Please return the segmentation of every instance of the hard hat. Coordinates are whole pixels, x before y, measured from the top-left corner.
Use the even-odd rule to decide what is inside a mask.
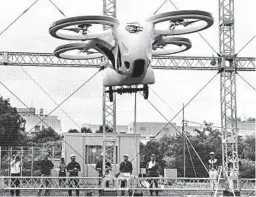
[[[214,152],[210,152],[210,155],[215,155],[215,153]]]
[[[156,155],[155,154],[151,154],[152,157],[156,157]]]
[[[71,159],[71,157],[75,157],[75,154],[71,154],[70,157]]]
[[[127,154],[122,155],[125,157],[129,157],[129,155]]]

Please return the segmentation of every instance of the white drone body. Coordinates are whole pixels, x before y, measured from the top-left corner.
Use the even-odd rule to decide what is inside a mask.
[[[76,60],[81,60],[97,58],[104,56],[106,60],[103,81],[103,85],[109,88],[110,100],[113,100],[113,91],[112,87],[121,86],[143,85],[142,89],[138,88],[132,89],[131,87],[127,89],[123,88],[115,91],[119,93],[132,92],[143,90],[144,98],[148,99],[148,84],[153,84],[155,81],[154,73],[150,64],[152,57],[170,55],[191,49],[191,44],[190,40],[186,38],[174,37],[176,35],[186,34],[196,32],[210,27],[213,23],[213,18],[210,13],[194,10],[190,11],[182,11],[170,12],[154,15],[141,22],[125,23],[120,23],[117,19],[106,16],[84,16],[68,18],[57,21],[50,27],[49,31],[51,35],[57,38],[68,40],[79,40],[83,42],[63,45],[56,48],[54,55],[60,58]],[[93,33],[88,30],[93,26],[100,25],[104,26],[106,31]],[[159,24],[166,28],[164,29],[157,28]]]

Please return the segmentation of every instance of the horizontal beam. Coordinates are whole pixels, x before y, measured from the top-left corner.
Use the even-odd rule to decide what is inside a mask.
[[[155,188],[144,188],[144,185],[141,183],[145,184],[149,178],[120,178],[110,177],[106,178],[86,177],[65,177],[65,181],[62,177],[1,177],[0,181],[1,181],[2,189],[8,190],[11,189],[10,182],[15,180],[15,179],[20,181],[19,189],[24,190],[28,190],[49,189],[58,190],[69,189],[69,182],[75,179],[79,184],[79,188],[74,188],[72,189],[87,190],[97,190],[101,189],[110,190],[116,190],[116,191],[125,189],[144,190],[155,190]],[[154,179],[158,180],[159,186],[162,186],[157,189],[160,191],[205,191],[212,192],[212,187],[209,178],[178,178],[174,179],[168,178],[153,177],[149,179]],[[255,179],[241,179],[241,191],[255,191],[256,188],[255,183]],[[222,178],[219,184],[219,190],[222,191],[225,189],[226,180]],[[120,180],[127,179],[128,183],[126,188],[120,188]],[[104,187],[106,181],[114,182],[115,183],[108,188]],[[62,184],[60,184],[59,180],[63,180]],[[100,182],[104,184],[99,184],[99,180],[101,180]],[[51,183],[48,186],[47,181]]]
[[[57,58],[53,54],[49,53],[42,53],[20,52],[0,52],[0,65],[11,66],[25,66],[48,67],[72,67],[83,68],[88,67],[95,68],[99,68],[100,62],[102,64],[104,57],[85,60],[66,60]],[[154,69],[160,69],[183,70],[219,70],[218,63],[222,58],[216,57],[194,57],[172,56],[161,56],[152,58],[151,65]],[[237,71],[255,71],[256,64],[255,63],[255,58],[245,57],[236,57],[235,60],[237,63]]]

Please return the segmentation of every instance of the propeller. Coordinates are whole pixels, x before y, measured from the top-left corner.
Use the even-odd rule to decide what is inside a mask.
[[[201,20],[186,21],[183,19],[179,19],[177,20],[170,20],[170,24],[169,28],[170,30],[174,30],[176,26],[181,25],[185,27],[187,27],[187,26],[200,21]]]
[[[201,20],[193,20],[195,21],[190,21],[184,22],[181,24],[185,27],[187,27],[187,26],[197,22]]]
[[[88,32],[88,28],[92,26],[91,24],[80,24],[78,25],[76,26],[78,27],[75,27],[71,28],[73,27],[69,28],[63,28],[63,30],[73,31],[73,32],[77,33],[82,32],[82,34],[87,34]]]
[[[84,49],[79,50],[78,54],[79,53],[85,53],[87,55],[98,53],[100,53],[91,48],[89,49],[84,48]]]

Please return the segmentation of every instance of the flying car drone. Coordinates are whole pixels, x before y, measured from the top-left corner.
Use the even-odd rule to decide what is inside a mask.
[[[83,60],[103,57],[107,60],[104,65],[105,66],[103,80],[103,84],[109,94],[110,101],[113,101],[113,92],[121,93],[130,93],[139,91],[143,91],[144,98],[147,99],[149,93],[148,88],[148,84],[153,84],[155,81],[154,73],[150,63],[153,56],[165,56],[185,51],[191,48],[191,43],[189,39],[180,37],[173,37],[178,35],[187,34],[200,31],[212,26],[213,22],[213,18],[211,14],[207,12],[196,10],[186,10],[182,11],[177,11],[158,14],[150,17],[141,22],[123,23],[119,22],[116,18],[100,15],[81,16],[68,18],[57,21],[53,23],[49,30],[50,33],[53,37],[66,40],[83,41],[79,43],[73,43],[60,46],[55,49],[54,55],[60,58],[75,60]]]

